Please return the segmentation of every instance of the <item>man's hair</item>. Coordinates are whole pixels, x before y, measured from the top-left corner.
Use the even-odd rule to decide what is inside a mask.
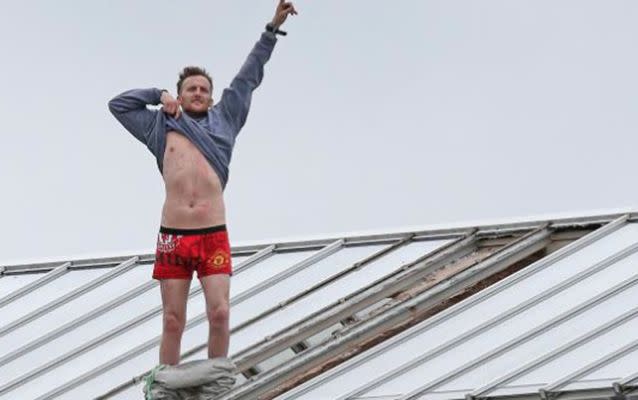
[[[212,78],[205,69],[195,66],[186,66],[179,75],[179,79],[177,83],[177,94],[179,95],[181,91],[182,85],[185,79],[192,76],[203,76],[209,81],[212,92]]]

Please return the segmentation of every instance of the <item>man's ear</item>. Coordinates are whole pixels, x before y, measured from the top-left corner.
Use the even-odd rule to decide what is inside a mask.
[[[182,98],[179,94],[176,99],[179,105],[181,106],[182,104]]]

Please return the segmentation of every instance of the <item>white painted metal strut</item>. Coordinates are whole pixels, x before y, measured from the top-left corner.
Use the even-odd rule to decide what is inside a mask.
[[[66,262],[50,271],[38,279],[16,290],[1,298],[0,299],[0,308],[17,299],[31,292],[68,272],[71,265],[71,262]]]
[[[244,260],[235,268],[234,273],[236,274],[245,270],[262,261],[266,258],[273,255],[276,249],[276,245],[270,245],[260,250],[256,253]]]

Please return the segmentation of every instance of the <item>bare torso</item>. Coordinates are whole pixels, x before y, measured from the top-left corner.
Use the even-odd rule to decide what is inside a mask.
[[[170,130],[167,134],[166,148],[163,161],[163,178],[165,183],[166,197],[162,213],[162,226],[166,227],[187,229],[202,228],[218,225],[225,224],[225,210],[222,186],[218,176],[201,153],[185,136]]]

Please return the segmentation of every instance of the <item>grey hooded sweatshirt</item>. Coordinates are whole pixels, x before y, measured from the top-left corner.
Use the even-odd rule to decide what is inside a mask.
[[[159,170],[163,170],[163,160],[166,144],[166,132],[175,131],[184,135],[200,150],[218,176],[225,189],[229,175],[229,166],[236,138],[248,115],[253,91],[258,87],[263,78],[264,66],[269,59],[277,40],[272,32],[264,32],[248,56],[240,71],[232,81],[229,87],[224,90],[220,101],[208,110],[207,117],[196,119],[182,113],[178,120],[159,110],[148,109],[147,105],[160,105],[161,89],[154,88],[129,90],[113,98],[109,103],[109,109],[118,121],[131,133],[149,149],[156,159]]]

